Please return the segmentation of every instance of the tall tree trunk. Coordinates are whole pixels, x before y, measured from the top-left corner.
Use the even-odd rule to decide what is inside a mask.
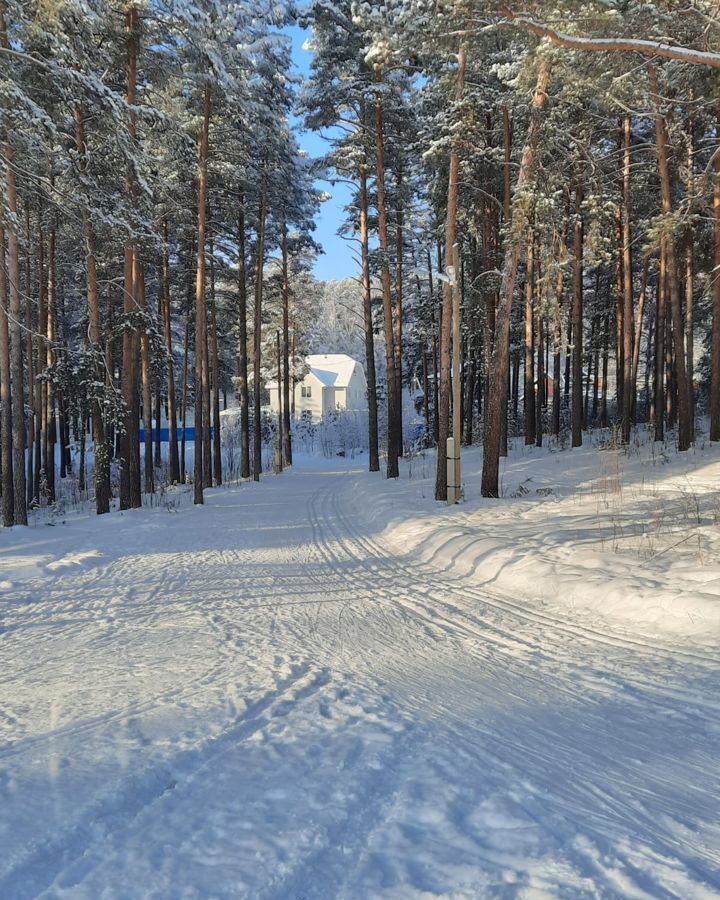
[[[396,175],[396,273],[395,296],[395,338],[394,342],[397,407],[397,413],[396,426],[398,430],[397,443],[399,456],[403,456],[403,403],[402,388],[403,384],[402,371],[403,315],[403,260],[404,244],[403,221],[402,190],[403,178],[402,163],[400,163]]]
[[[654,373],[654,344],[655,338],[654,334],[657,305],[657,294],[659,291],[659,281],[656,290],[655,313],[650,316],[646,345],[645,366],[645,380],[646,416],[648,423],[655,423],[655,400],[654,385],[651,390],[651,373]]]
[[[8,231],[8,246],[9,266],[7,279],[9,283],[10,345],[10,356],[12,404],[12,472],[14,487],[14,524],[27,526],[27,510],[25,456],[25,409],[20,287],[20,254],[17,228],[18,212],[14,149],[8,140],[4,148],[6,175],[6,202],[12,217]],[[6,20],[6,2],[0,2],[0,46],[5,49],[9,48]]]
[[[180,459],[180,479],[181,483],[185,483],[186,479],[186,435],[189,378],[189,354],[190,332],[190,316],[188,311],[185,316],[185,326],[183,360],[183,382],[181,404],[181,436]]]
[[[398,415],[397,377],[396,372],[394,342],[392,296],[391,279],[389,261],[389,247],[385,179],[385,146],[382,95],[378,90],[375,97],[376,184],[377,190],[378,234],[380,251],[385,347],[387,374],[387,478],[395,478],[399,476],[398,458],[399,454],[397,419]],[[381,69],[376,67],[376,79],[379,84],[382,80]]]
[[[283,472],[283,390],[282,367],[282,360],[280,330],[276,330],[276,368],[278,408],[276,458],[276,472]]]
[[[45,343],[47,324],[46,308],[44,250],[44,237],[41,205],[38,212],[38,304],[37,331],[35,340],[37,371],[38,376],[44,370],[47,353]],[[34,481],[36,489],[35,499],[38,504],[41,498],[41,487],[43,479],[43,456],[46,438],[46,382],[38,377],[35,382],[35,400],[36,420],[34,472]]]
[[[593,359],[593,385],[592,408],[592,422],[596,424],[598,416],[598,406],[600,386],[600,348],[602,325],[601,317],[598,315],[595,327],[595,335]]]
[[[203,488],[213,487],[213,462],[211,429],[212,407],[211,395],[212,391],[210,350],[211,314],[211,302],[206,278],[206,284],[204,310],[203,343],[203,349],[202,360],[203,364],[202,397]]]
[[[438,350],[438,336],[439,328],[436,324],[436,302],[434,290],[431,253],[428,249],[427,258],[431,312],[432,344],[433,372],[433,439],[436,447],[438,446],[439,436],[439,373]],[[440,251],[438,247],[438,271],[440,271]]]
[[[616,397],[616,409],[618,416],[622,419],[624,388],[623,382],[624,374],[624,347],[623,343],[624,325],[624,277],[623,248],[622,244],[623,234],[622,212],[618,206],[615,214],[616,271],[615,308],[615,329]]]
[[[676,362],[673,346],[673,328],[671,308],[672,303],[668,303],[668,296],[666,292],[665,344],[666,397],[666,420],[668,429],[673,429],[677,423],[677,381],[675,368]]]
[[[210,244],[210,285],[211,325],[212,375],[212,408],[213,430],[213,472],[216,485],[222,485],[222,463],[220,421],[220,398],[219,394],[220,370],[220,363],[217,330],[217,307],[215,289],[215,269],[213,240]]]
[[[710,413],[710,441],[720,441],[720,155],[715,156],[715,174],[713,198],[713,271],[711,280],[712,288],[711,362]],[[720,131],[720,103],[717,107],[717,127]]]
[[[56,220],[54,215],[49,233],[48,252],[47,309],[46,319],[47,331],[47,352],[46,361],[48,370],[54,368],[56,360],[57,283],[56,260]],[[45,390],[46,412],[45,446],[43,453],[47,499],[49,503],[55,503],[55,453],[56,435],[55,390],[49,381]],[[54,183],[54,172],[51,171],[51,183]]]
[[[114,338],[114,301],[113,286],[109,281],[107,285],[106,303],[107,325],[105,332],[105,382],[108,388],[114,391],[115,385],[115,361]],[[106,436],[109,458],[114,457],[114,448],[115,430],[114,419],[111,419],[106,430]]]
[[[447,440],[449,436],[450,420],[451,360],[453,315],[453,286],[448,278],[443,284],[442,318],[440,340],[439,430],[435,494],[435,500],[447,501]],[[450,155],[445,235],[445,263],[448,268],[453,258],[453,247],[456,242],[459,187],[460,157],[458,145],[454,144]],[[466,60],[466,48],[461,44],[458,54],[458,65],[456,95],[457,101],[462,98],[464,91]],[[456,445],[456,452],[459,452],[460,434],[453,434]],[[460,272],[454,272],[455,278],[460,278]],[[455,372],[455,377],[459,378],[461,373]]]
[[[154,493],[154,474],[152,432],[152,388],[150,374],[149,340],[146,327],[143,326],[140,336],[141,374],[143,414],[143,422],[145,434],[144,443],[144,492],[149,493]],[[138,308],[143,314],[147,314],[144,264],[136,258],[136,264],[134,281]]]
[[[662,239],[661,244],[655,322],[655,383],[654,400],[655,422],[654,436],[656,441],[664,441],[665,403],[665,334],[667,279],[667,263],[666,240]]]
[[[583,406],[582,385],[583,359],[583,242],[584,232],[582,216],[582,208],[584,184],[584,170],[581,162],[577,178],[575,196],[575,213],[573,253],[572,302],[571,314],[572,320],[572,411],[571,415],[572,433],[572,447],[582,447]]]
[[[121,389],[124,406],[121,444],[120,509],[139,508],[141,504],[138,423],[137,369],[138,339],[136,329],[126,321],[123,332]],[[136,102],[137,64],[137,34],[138,12],[135,4],[128,4],[125,15],[125,28],[127,36],[127,101],[129,109],[128,126],[131,142],[136,142],[136,117],[132,109]],[[130,317],[137,308],[134,278],[136,269],[136,248],[134,239],[130,236],[126,240],[124,250],[124,299],[123,308],[126,318]],[[130,205],[134,205],[135,189],[132,167],[128,167],[126,182],[126,191]]]
[[[368,415],[369,472],[379,471],[378,425],[377,395],[375,361],[374,336],[371,296],[371,285],[369,259],[368,201],[367,190],[367,176],[366,163],[364,158],[359,167],[359,182],[361,261],[361,277],[362,285],[366,372],[367,377]],[[431,304],[432,302],[432,284],[431,286]]]
[[[210,85],[206,81],[203,92],[203,115],[201,131],[198,137],[197,228],[197,255],[195,309],[195,427],[194,454],[194,504],[204,504],[203,490],[205,481],[204,462],[204,435],[205,417],[204,413],[207,371],[205,363],[207,318],[206,313],[206,231],[207,185],[209,146],[209,130],[211,110]]]
[[[631,193],[632,137],[630,115],[625,115],[623,123],[623,213],[622,217],[623,275],[623,383],[622,422],[622,443],[629,444],[633,417],[633,380],[632,376],[633,334],[633,279],[631,229]]]
[[[542,305],[540,295],[538,295],[536,304],[537,308],[536,317],[537,325],[536,329],[537,341],[537,394],[535,402],[536,411],[535,442],[538,447],[542,446],[543,438],[543,412],[545,404],[545,340]]]
[[[34,366],[32,300],[31,257],[32,243],[31,238],[30,205],[26,201],[25,208],[25,280],[24,284],[25,296],[25,311],[27,378],[28,389],[27,396],[27,402],[30,414],[27,425],[27,432],[28,440],[26,466],[26,493],[28,507],[34,502],[36,493],[34,478],[34,471],[33,458],[36,415],[34,384],[35,379]]]
[[[637,419],[637,381],[639,364],[640,348],[647,291],[649,263],[649,258],[645,256],[643,262],[643,266],[640,291],[634,331],[632,370],[631,378],[632,382],[631,394],[633,407],[633,417]]]
[[[482,293],[484,294],[484,305],[483,340],[482,346],[484,366],[483,390],[484,396],[488,394],[490,371],[490,361],[493,353],[495,334],[496,299],[496,291],[485,288]],[[482,255],[477,269],[481,272],[497,265],[497,233],[493,226],[489,203],[484,204],[483,226]],[[483,408],[483,432],[486,424],[487,412],[487,403]]]
[[[423,341],[420,346],[422,363],[423,395],[423,405],[425,428],[425,441],[427,442],[429,438],[431,428],[430,407],[430,386],[428,366],[428,353],[426,341]]]
[[[694,267],[694,226],[691,221],[685,257],[685,327],[689,411],[691,438],[694,439],[695,421],[694,356],[694,292],[695,288]],[[691,105],[688,115],[687,181],[687,196],[691,197],[695,194],[694,177],[694,119],[693,110]]]
[[[568,224],[570,212],[570,193],[568,190],[566,197],[564,222],[562,242],[558,257],[558,271],[556,285],[556,302],[554,314],[553,349],[553,384],[552,431],[553,435],[558,436],[560,431],[561,390],[561,362],[562,340],[562,316],[565,298],[565,274],[563,259],[566,249],[568,234]]]
[[[292,443],[290,405],[290,394],[291,390],[290,371],[289,311],[290,297],[290,290],[288,264],[288,244],[287,223],[283,219],[281,247],[282,259],[282,412],[283,452],[285,464],[292,465]]]
[[[603,323],[602,371],[601,399],[600,404],[600,426],[604,428],[608,426],[608,383],[609,361],[610,325],[610,313],[606,310]]]
[[[257,245],[255,268],[255,276],[253,354],[253,480],[259,481],[262,468],[262,433],[260,379],[261,374],[262,336],[262,304],[265,248],[265,237],[267,202],[267,159],[263,165],[261,194],[258,218]]]
[[[499,464],[502,435],[502,420],[507,400],[510,345],[510,328],[512,303],[525,226],[525,212],[520,203],[513,208],[501,278],[500,292],[496,320],[496,333],[488,397],[488,412],[484,448],[481,492],[484,497],[499,497]],[[547,104],[547,94],[550,78],[550,65],[544,58],[540,63],[527,139],[523,151],[515,192],[518,196],[531,182],[535,174],[542,117]]]
[[[503,153],[504,157],[503,168],[503,219],[504,223],[509,224],[511,219],[511,204],[512,200],[511,185],[511,165],[512,131],[510,113],[507,106],[502,106],[503,126]]]
[[[525,445],[535,444],[536,436],[535,382],[534,373],[534,282],[535,278],[534,263],[534,232],[531,225],[528,229],[526,264],[525,302],[524,335],[524,407],[525,429]]]
[[[110,503],[110,470],[108,450],[105,432],[104,405],[98,392],[105,383],[103,368],[103,354],[101,345],[100,300],[96,258],[97,254],[95,230],[87,210],[83,210],[83,231],[85,242],[87,307],[88,313],[88,334],[96,377],[95,396],[92,402],[93,449],[94,457],[94,475],[96,510],[97,515],[109,513]],[[83,108],[77,106],[75,112],[75,123],[76,145],[82,171],[86,171],[87,163]]]
[[[594,350],[597,338],[597,316],[594,314],[591,324],[591,330],[586,354],[587,364],[587,373],[585,381],[585,385],[583,407],[583,428],[588,429],[590,407],[589,409],[590,387],[592,382],[593,368]],[[596,283],[599,282],[599,272],[598,274]]]
[[[670,305],[676,368],[679,426],[678,430],[678,450],[688,450],[693,440],[687,365],[685,355],[682,308],[674,239],[674,234],[668,234],[664,240],[666,248]],[[648,65],[651,92],[653,96],[656,110],[655,122],[656,128],[656,142],[661,189],[663,213],[669,218],[672,212],[671,186],[667,150],[668,141],[666,121],[661,112],[655,64]]]
[[[163,318],[163,325],[167,357],[168,401],[169,463],[170,483],[180,482],[180,470],[177,431],[177,419],[172,329],[170,279],[169,239],[167,217],[163,222],[163,302],[162,306]]]
[[[10,527],[15,524],[14,484],[13,473],[12,408],[11,375],[10,343],[8,314],[9,310],[6,271],[6,247],[4,226],[0,225],[0,402],[0,411],[1,415],[0,428],[2,471],[2,506],[3,526]]]
[[[9,292],[12,392],[12,420],[13,468],[15,525],[27,525],[25,454],[25,405],[20,286],[20,259],[18,234],[14,223],[8,232],[9,271],[8,270]],[[8,143],[5,150],[5,157],[7,169],[7,203],[15,223],[18,215],[14,152]]]
[[[243,479],[250,478],[249,423],[248,357],[247,336],[247,297],[244,195],[241,189],[239,196],[238,233],[238,388],[240,407],[240,474]]]

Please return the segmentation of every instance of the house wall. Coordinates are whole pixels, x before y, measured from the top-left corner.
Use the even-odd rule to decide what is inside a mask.
[[[367,409],[367,386],[364,373],[360,365],[354,368],[353,374],[348,385],[344,408],[351,410],[359,410],[363,411]]]
[[[315,421],[337,410],[363,411],[367,410],[367,389],[365,376],[361,367],[356,365],[347,388],[327,386],[310,371],[301,382],[296,384],[294,393],[295,403],[295,418],[301,418],[304,412],[310,413]],[[273,413],[278,413],[277,388],[270,390],[270,408]],[[302,397],[302,389],[309,386],[311,390],[311,398]]]
[[[305,376],[302,382],[295,386],[295,414],[296,418],[301,418],[304,412],[309,412],[314,420],[318,420],[322,418],[323,414],[327,411],[325,405],[327,401],[325,397],[327,390],[320,380],[311,372]],[[310,386],[311,392],[311,398],[302,397],[302,388]]]

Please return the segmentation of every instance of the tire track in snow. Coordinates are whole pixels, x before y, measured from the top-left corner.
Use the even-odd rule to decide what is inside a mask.
[[[441,570],[421,562],[401,562],[376,540],[362,535],[351,518],[343,513],[336,493],[333,500],[333,515],[341,526],[363,550],[354,555],[361,563],[368,554],[383,562],[377,573],[391,582],[396,580],[398,571],[407,576],[407,583],[419,582],[428,584],[427,592],[435,606],[442,605],[454,618],[459,617],[476,631],[478,637],[487,637],[487,628],[497,628],[486,620],[477,618],[455,605],[448,604],[443,595],[456,596],[461,602],[469,597],[498,612],[506,612],[532,625],[547,627],[553,632],[572,637],[579,637],[584,641],[583,652],[598,644],[642,654],[649,661],[673,665],[685,660],[703,663],[701,670],[704,675],[714,675],[720,665],[720,655],[716,658],[680,650],[676,654],[663,648],[658,650],[650,644],[619,637],[577,624],[569,625],[555,618],[519,605],[504,596],[473,585],[460,577],[448,577]],[[698,703],[697,692],[676,690],[665,681],[660,682],[643,679],[635,670],[632,680],[636,686],[648,691],[656,691],[659,698],[671,698],[681,703],[694,705]],[[615,679],[614,687],[622,686],[627,689],[629,673],[623,668],[620,676],[615,676],[605,668],[595,669],[595,675],[605,681],[611,677]],[[533,649],[539,649],[540,640],[521,637],[517,631],[510,632],[506,630],[504,635]],[[700,705],[705,711],[720,712],[720,703],[706,696]],[[664,680],[672,677],[672,670],[660,674]],[[431,613],[437,614],[436,607]]]
[[[180,752],[170,759],[151,764],[143,771],[123,779],[105,796],[94,800],[83,812],[79,821],[55,838],[35,845],[20,863],[15,863],[5,876],[0,876],[0,896],[22,900],[33,897],[57,884],[64,891],[76,886],[94,865],[101,861],[119,840],[121,834],[139,815],[171,793],[181,784],[190,782],[240,744],[268,725],[274,716],[287,714],[291,706],[321,689],[330,679],[330,671],[302,666],[276,688],[249,705],[236,721],[199,747]]]

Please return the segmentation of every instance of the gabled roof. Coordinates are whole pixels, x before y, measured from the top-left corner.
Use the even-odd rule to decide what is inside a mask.
[[[318,378],[324,386],[341,388],[347,387],[358,363],[350,357],[344,354],[316,354],[306,357],[306,363],[314,376]]]

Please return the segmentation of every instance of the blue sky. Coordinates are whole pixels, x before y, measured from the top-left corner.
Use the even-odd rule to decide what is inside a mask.
[[[352,195],[352,188],[346,184],[331,185],[324,181],[319,183],[321,189],[332,195],[321,207],[317,221],[317,227],[313,237],[322,245],[324,252],[317,260],[314,271],[319,279],[345,278],[356,274],[358,266],[353,254],[352,245],[337,235],[337,231],[344,217],[343,207],[350,202]],[[296,25],[283,30],[292,38],[292,58],[297,71],[302,75],[308,75],[312,54],[302,47],[309,33]],[[324,155],[328,149],[328,142],[319,134],[313,132],[299,131],[298,136],[299,145],[312,156],[316,157]]]

